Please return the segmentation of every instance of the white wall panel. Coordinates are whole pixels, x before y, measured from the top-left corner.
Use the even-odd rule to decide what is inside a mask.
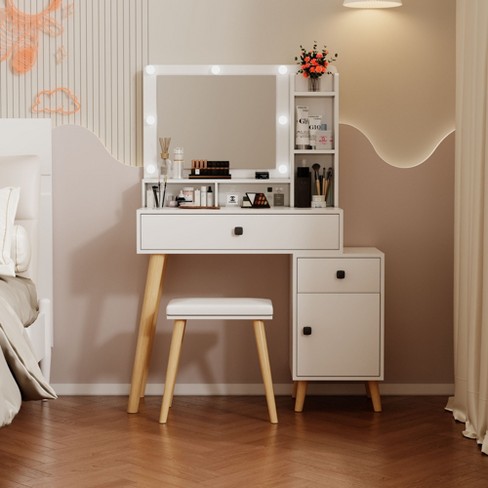
[[[73,124],[87,128],[98,136],[112,156],[121,162],[134,166],[142,164],[142,133],[141,124],[142,90],[141,71],[147,62],[147,25],[148,11],[147,0],[63,0],[57,5],[55,0],[0,0],[0,48],[7,47],[11,39],[17,40],[13,47],[22,47],[22,29],[18,28],[19,20],[28,26],[30,32],[38,35],[37,62],[23,74],[14,72],[11,65],[12,55],[0,62],[0,117],[51,117],[55,126]],[[45,90],[50,91],[65,87],[80,103],[79,110],[71,103],[66,91],[42,97],[38,112],[33,108],[37,95]],[[56,31],[47,33],[35,25],[47,26],[47,22]],[[48,108],[63,108],[66,113],[46,112]],[[9,2],[17,9],[18,15],[9,8]]]

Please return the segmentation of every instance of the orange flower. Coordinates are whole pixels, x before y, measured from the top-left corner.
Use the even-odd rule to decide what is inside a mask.
[[[337,54],[328,58],[329,50],[326,49],[326,46],[319,50],[315,41],[312,50],[307,50],[300,44],[300,55],[294,57],[299,66],[298,73],[302,73],[305,78],[311,77],[314,78],[318,78],[325,73],[329,74],[327,69],[328,65],[337,59]]]

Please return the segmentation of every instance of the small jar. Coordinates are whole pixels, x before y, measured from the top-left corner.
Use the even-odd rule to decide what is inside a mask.
[[[194,188],[192,187],[184,187],[183,189],[183,193],[186,202],[193,202],[194,190]]]

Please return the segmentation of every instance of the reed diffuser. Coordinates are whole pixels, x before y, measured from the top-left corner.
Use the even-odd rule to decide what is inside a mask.
[[[172,162],[169,158],[169,150],[171,139],[171,137],[159,137],[159,141],[161,149],[162,168],[161,169],[165,168],[166,176],[171,178],[173,169],[172,166]]]

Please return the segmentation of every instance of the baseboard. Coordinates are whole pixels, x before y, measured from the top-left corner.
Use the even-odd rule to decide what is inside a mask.
[[[175,388],[175,395],[192,395],[201,396],[224,395],[263,395],[263,384],[177,384]],[[449,396],[454,394],[454,384],[406,384],[384,383],[380,382],[380,391],[382,395],[392,396],[401,395],[410,396],[414,395],[427,396]],[[52,384],[55,390],[59,396],[86,396],[91,395],[98,396],[129,395],[129,384]],[[365,393],[364,383],[337,383],[309,382],[308,395],[361,395]],[[150,396],[154,395],[158,396],[162,395],[164,384],[147,384],[146,395]],[[290,395],[292,391],[292,384],[274,384],[275,395]]]

